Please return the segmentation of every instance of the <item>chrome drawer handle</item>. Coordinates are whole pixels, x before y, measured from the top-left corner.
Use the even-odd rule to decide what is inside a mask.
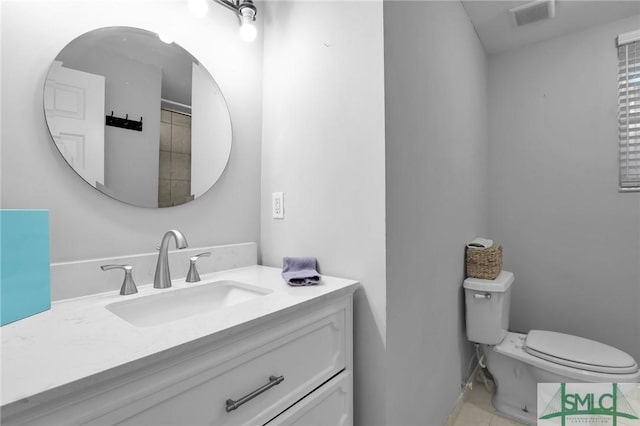
[[[230,412],[238,408],[242,405],[259,395],[284,381],[284,376],[269,376],[269,383],[266,384],[243,397],[236,401],[229,399],[226,402],[226,412]]]
[[[490,293],[480,294],[479,293],[475,293],[474,296],[475,299],[491,299],[491,295]]]

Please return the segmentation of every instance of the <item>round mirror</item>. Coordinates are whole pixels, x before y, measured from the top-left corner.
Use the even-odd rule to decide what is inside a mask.
[[[220,177],[228,161],[232,138],[230,114],[220,89],[210,74],[198,60],[177,44],[161,42],[157,34],[141,29],[125,27],[101,28],[84,34],[70,42],[55,59],[48,72],[44,92],[44,106],[46,121],[55,145],[70,166],[88,183],[103,193],[123,202],[143,207],[168,207],[183,204],[204,194]]]

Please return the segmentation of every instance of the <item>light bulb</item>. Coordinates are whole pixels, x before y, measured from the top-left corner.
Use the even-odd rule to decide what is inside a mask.
[[[250,42],[256,39],[257,34],[257,30],[253,23],[250,19],[246,19],[243,17],[241,26],[240,27],[240,35],[243,40],[247,42]]]
[[[208,5],[207,0],[188,0],[188,7],[191,13],[195,16],[199,18],[203,17],[207,14],[208,10]]]
[[[241,23],[240,30],[240,35],[243,40],[247,42],[253,41],[256,37],[257,31],[254,25],[254,22],[256,14],[256,9],[254,5],[252,0],[239,0],[240,2],[238,12],[240,19]]]

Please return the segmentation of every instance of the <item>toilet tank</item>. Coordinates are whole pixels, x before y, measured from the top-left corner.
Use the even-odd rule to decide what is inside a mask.
[[[511,285],[515,279],[513,273],[502,270],[495,280],[488,280],[473,278],[468,278],[464,280],[466,314],[466,327],[468,340],[472,342],[491,345],[499,344],[506,335],[508,328]]]

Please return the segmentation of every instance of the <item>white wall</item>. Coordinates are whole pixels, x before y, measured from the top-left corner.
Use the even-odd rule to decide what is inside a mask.
[[[357,425],[385,425],[385,324],[384,121],[383,34],[381,1],[363,2],[264,2],[265,28],[261,238],[262,260],[265,265],[281,267],[283,256],[316,256],[322,273],[361,280],[362,286],[355,299],[355,416]],[[271,192],[284,191],[285,220],[271,219]]]
[[[105,125],[105,186],[110,193],[118,194],[119,199],[139,206],[158,207],[159,162],[160,140],[160,91],[163,71],[157,67],[138,62],[122,56],[112,54],[108,56],[109,62],[105,63],[104,56],[99,51],[97,56],[92,52],[90,56],[96,58],[95,65],[101,64],[93,70],[77,68],[105,76],[105,114],[110,114],[112,110],[115,116],[124,118],[128,114],[130,119],[135,120],[143,119],[143,128],[141,132]]]
[[[260,39],[248,45],[238,36],[238,23],[233,13],[212,3],[207,17],[203,19],[191,18],[185,2],[165,1],[161,2],[104,0],[82,1],[74,0],[56,1],[6,1],[2,2],[2,152],[2,208],[42,208],[51,210],[51,258],[53,262],[151,252],[167,229],[178,228],[183,231],[192,247],[257,240],[259,236],[259,205],[262,89],[262,47]],[[226,98],[233,122],[234,142],[228,167],[216,185],[200,199],[183,206],[157,210],[135,207],[115,201],[87,185],[68,167],[50,139],[44,119],[42,94],[45,77],[52,60],[68,42],[82,33],[104,26],[134,26],[154,31],[170,29],[175,33],[175,40],[200,60],[213,75]]]
[[[615,39],[618,33],[640,29],[640,15],[507,53],[490,57],[490,235],[504,244],[504,268],[514,272],[516,279],[512,292],[511,327],[516,330],[547,329],[578,335],[615,345],[640,360],[640,193],[618,193],[617,72],[618,63]]]
[[[384,4],[386,121],[387,307],[388,328],[387,343],[387,425],[431,425],[444,424],[461,391],[460,385],[466,377],[471,351],[464,329],[464,306],[462,284],[464,277],[464,249],[466,242],[477,236],[485,236],[487,228],[488,137],[487,120],[487,63],[484,51],[461,4],[456,1],[403,2],[389,1]]]

